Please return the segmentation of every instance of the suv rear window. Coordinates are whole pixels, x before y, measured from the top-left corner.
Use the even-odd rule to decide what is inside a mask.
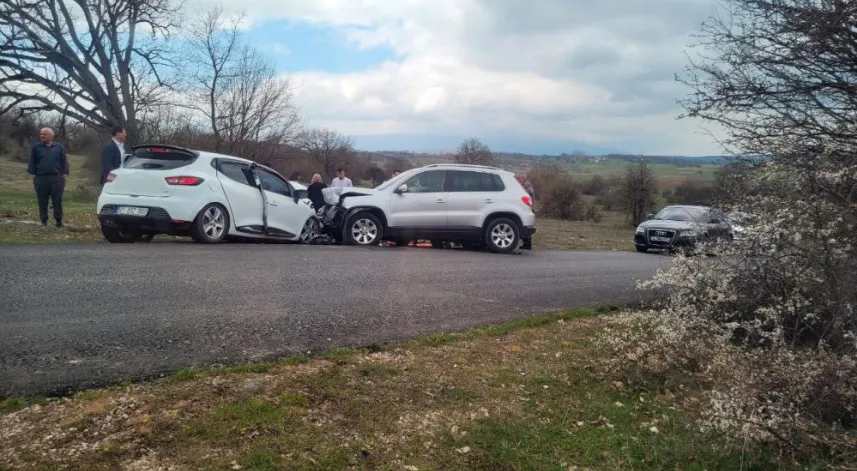
[[[456,192],[486,192],[503,191],[505,188],[500,177],[494,174],[482,172],[464,171],[452,171],[448,173],[451,177],[451,181],[448,183],[449,191]]]
[[[190,164],[196,160],[197,156],[191,153],[177,150],[156,148],[135,149],[134,155],[123,165],[124,168],[135,169],[170,170],[182,167]]]

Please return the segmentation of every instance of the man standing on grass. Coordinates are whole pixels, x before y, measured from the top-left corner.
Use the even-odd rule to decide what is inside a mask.
[[[53,212],[57,227],[63,227],[63,214],[62,199],[66,178],[69,174],[69,164],[67,156],[62,145],[54,142],[54,131],[49,128],[42,128],[39,135],[40,141],[32,147],[28,163],[28,173],[33,176],[33,182],[38,204],[40,221],[43,226],[47,226],[48,214],[48,199],[50,198],[53,208]]]
[[[105,185],[108,174],[115,169],[121,167],[122,160],[127,151],[124,144],[127,137],[127,132],[125,128],[118,126],[112,129],[112,138],[106,142],[102,148],[101,155],[101,169],[100,184]]]
[[[347,188],[353,186],[351,180],[345,176],[345,172],[343,168],[339,168],[337,171],[337,177],[333,179],[332,183],[331,183],[330,187],[335,188]]]

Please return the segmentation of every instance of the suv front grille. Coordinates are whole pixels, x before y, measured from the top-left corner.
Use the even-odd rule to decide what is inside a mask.
[[[674,230],[650,229],[648,232],[648,237],[651,245],[667,245],[671,244],[676,232]],[[667,239],[666,241],[662,240],[656,240],[652,238],[660,238]]]

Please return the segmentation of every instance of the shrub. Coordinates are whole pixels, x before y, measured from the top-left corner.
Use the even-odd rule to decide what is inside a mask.
[[[591,221],[595,223],[599,223],[603,220],[603,216],[598,206],[594,204],[590,204],[586,209],[585,218],[586,220]]]
[[[542,193],[543,197],[540,205],[541,213],[546,216],[563,220],[575,220],[577,221],[586,219],[586,212],[584,208],[579,187],[577,183],[568,178],[552,182],[549,185]]]
[[[785,449],[797,452],[822,452],[833,458],[857,453],[857,443],[850,436],[857,425],[857,288],[857,198],[848,190],[857,184],[857,158],[835,152],[789,155],[789,165],[769,164],[754,171],[755,190],[732,201],[731,208],[750,214],[745,238],[730,244],[713,244],[702,249],[718,256],[713,258],[677,257],[673,264],[640,287],[660,290],[666,295],[660,309],[624,317],[600,343],[607,351],[604,362],[605,371],[631,381],[698,380],[707,387],[699,423],[700,428],[725,430],[742,438],[782,443]]]

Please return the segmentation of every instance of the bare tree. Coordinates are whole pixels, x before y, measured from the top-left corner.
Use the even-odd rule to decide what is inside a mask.
[[[692,92],[682,103],[688,117],[699,117],[725,126],[731,135],[727,143],[746,153],[768,153],[782,148],[783,138],[806,145],[825,143],[853,143],[857,138],[857,69],[855,63],[857,3],[841,0],[726,0],[727,11],[713,17],[703,24],[699,37],[700,60],[691,60],[684,76],[677,76],[678,81],[689,86]]]
[[[338,166],[347,167],[355,160],[355,154],[352,142],[350,138],[336,131],[324,128],[311,128],[300,133],[297,140],[297,145],[299,149],[323,167],[326,176],[331,177]]]
[[[484,144],[477,138],[473,137],[462,142],[459,146],[454,158],[457,163],[479,165],[485,165],[490,164],[493,160],[493,155],[488,146]]]
[[[653,203],[654,187],[655,185],[653,173],[644,160],[640,159],[636,164],[632,165],[627,168],[623,184],[623,193],[627,214],[631,219],[632,224],[635,226],[642,222],[646,214],[650,209]]]
[[[214,150],[236,154],[265,163],[282,156],[282,146],[294,143],[300,128],[300,119],[293,101],[293,90],[288,80],[278,76],[273,65],[256,50],[242,43],[238,28],[242,15],[227,19],[219,7],[208,11],[191,29],[191,39],[186,62],[190,84],[192,108],[204,115],[214,139]],[[231,25],[224,30],[223,23]]]
[[[40,111],[55,111],[92,127],[103,130],[113,125],[123,125],[130,129],[132,139],[138,123],[138,112],[160,101],[166,84],[164,69],[170,65],[164,42],[174,27],[179,7],[168,0],[6,0],[0,3],[0,97],[11,99],[0,113],[13,108],[24,114]]]

